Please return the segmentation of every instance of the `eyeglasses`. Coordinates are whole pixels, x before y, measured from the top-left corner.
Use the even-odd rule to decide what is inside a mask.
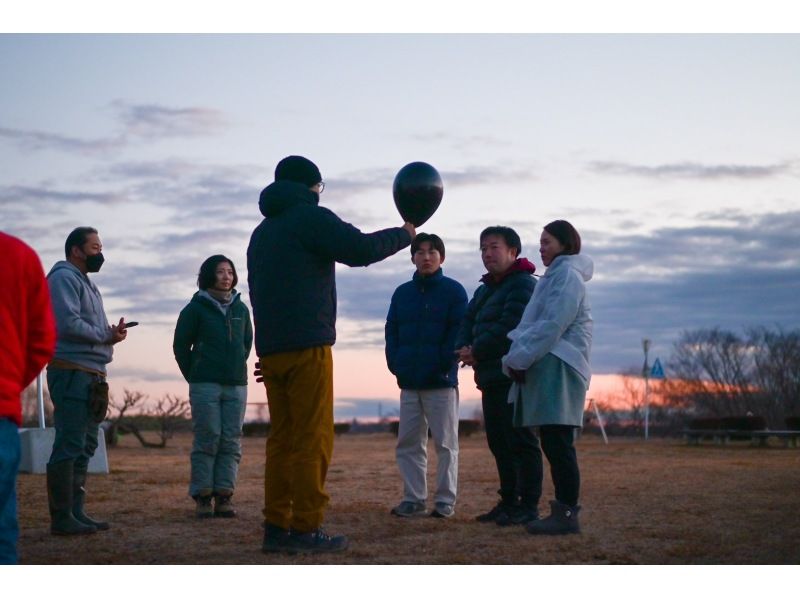
[[[319,189],[318,188],[318,193],[322,193],[323,192],[325,187],[325,183],[324,181],[320,181],[317,185]]]

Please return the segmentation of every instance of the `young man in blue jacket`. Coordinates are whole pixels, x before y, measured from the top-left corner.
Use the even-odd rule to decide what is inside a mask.
[[[385,328],[387,366],[396,377],[401,391],[400,417],[396,457],[404,485],[403,499],[391,512],[395,516],[410,517],[425,515],[427,494],[426,477],[428,427],[437,451],[437,487],[431,517],[447,518],[453,515],[457,491],[458,451],[458,423],[457,362],[454,352],[456,336],[467,305],[467,296],[462,284],[443,275],[441,266],[445,257],[445,248],[441,239],[435,234],[419,233],[411,244],[411,257],[416,269],[411,280],[399,286],[393,294]]]

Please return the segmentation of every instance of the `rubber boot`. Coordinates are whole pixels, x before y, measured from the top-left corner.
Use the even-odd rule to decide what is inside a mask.
[[[547,518],[530,522],[526,526],[526,530],[530,533],[536,535],[558,535],[565,534],[580,533],[580,527],[578,515],[580,510],[579,506],[572,507],[554,500],[550,502],[551,506],[551,513]]]
[[[86,480],[86,472],[73,471],[73,508],[72,510],[74,518],[87,525],[92,525],[98,530],[104,531],[110,529],[109,523],[103,521],[99,521],[92,518],[85,513],[84,508],[86,492],[85,488]]]
[[[73,461],[63,461],[47,465],[47,480],[48,500],[51,519],[51,533],[55,535],[79,535],[93,533],[97,531],[95,527],[78,521],[73,514]]]

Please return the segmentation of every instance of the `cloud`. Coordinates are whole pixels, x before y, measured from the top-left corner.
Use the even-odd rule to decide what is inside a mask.
[[[622,176],[632,176],[661,179],[684,179],[707,180],[732,179],[757,179],[768,178],[792,173],[793,167],[792,162],[786,162],[764,165],[729,164],[707,165],[689,161],[651,166],[612,161],[595,161],[589,163],[589,169],[595,173]]]
[[[124,128],[127,135],[150,139],[155,138],[192,137],[215,134],[227,124],[221,111],[203,107],[169,107],[156,104],[133,104],[118,100],[111,104]]]
[[[472,166],[460,171],[446,171],[442,172],[442,177],[445,183],[449,186],[457,187],[462,186],[485,185],[489,185],[497,183],[506,183],[510,181],[522,182],[536,179],[532,169],[514,169],[500,168],[489,166]]]
[[[94,138],[85,138],[32,129],[20,129],[0,126],[0,137],[15,143],[22,149],[35,151],[50,150],[84,154],[103,154],[107,152],[120,150],[136,142],[175,138],[189,138],[215,134],[222,130],[227,124],[222,112],[215,109],[204,107],[169,107],[156,104],[134,104],[119,100],[115,100],[109,106],[116,118],[117,132],[106,137]]]
[[[520,181],[534,180],[535,176],[532,169],[499,167],[488,165],[472,165],[460,170],[439,170],[440,174],[446,187],[462,187],[480,185],[489,185],[508,182],[509,180]],[[393,183],[398,170],[394,169],[368,169],[344,174],[338,177],[325,177],[326,185],[326,197],[331,195],[335,199],[369,191],[391,192]]]
[[[410,136],[413,140],[423,144],[438,143],[446,144],[454,148],[460,149],[471,146],[482,149],[488,147],[507,147],[511,145],[507,140],[495,136],[485,135],[456,135],[450,132],[444,131],[440,131],[427,134],[418,134]]]
[[[106,138],[87,139],[35,130],[28,130],[0,127],[0,138],[5,138],[17,143],[20,148],[27,150],[56,150],[68,152],[75,152],[85,154],[96,154],[119,149],[128,143],[123,135]]]
[[[127,196],[117,193],[113,193],[78,191],[59,191],[42,187],[35,187],[16,185],[0,187],[0,204],[7,204],[16,203],[27,205],[30,209],[41,210],[43,202],[49,204],[66,204],[83,201],[94,202],[102,204],[111,204],[123,202],[128,200]]]

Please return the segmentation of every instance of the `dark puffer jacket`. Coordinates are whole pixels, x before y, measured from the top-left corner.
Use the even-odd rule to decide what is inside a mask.
[[[175,329],[173,347],[175,358],[184,377],[189,383],[210,382],[226,385],[247,385],[247,368],[246,361],[252,347],[253,334],[248,307],[241,300],[241,295],[237,293],[225,314],[213,300],[196,292],[187,306],[181,311]]]
[[[410,245],[411,237],[402,226],[365,234],[324,207],[318,206],[319,196],[300,183],[279,180],[262,190],[259,207],[265,218],[253,232],[247,252],[248,280],[254,319],[256,352],[259,357],[271,354],[335,344],[336,301],[335,262],[352,266],[365,266],[380,261]]]
[[[501,359],[509,350],[512,341],[506,335],[517,326],[535,287],[536,281],[532,275],[534,268],[525,258],[519,258],[507,274],[498,284],[488,275],[482,278],[483,284],[479,286],[469,304],[456,339],[456,348],[471,345],[476,364],[473,366],[476,385],[481,390],[498,385],[511,385],[511,380],[502,373]]]
[[[402,389],[426,389],[454,387],[458,386],[457,369],[457,360],[454,352],[456,335],[467,305],[466,292],[461,284],[450,278],[444,276],[441,269],[425,278],[415,271],[412,280],[398,287],[392,297],[385,327],[386,357],[388,368],[396,376],[398,385]]]

